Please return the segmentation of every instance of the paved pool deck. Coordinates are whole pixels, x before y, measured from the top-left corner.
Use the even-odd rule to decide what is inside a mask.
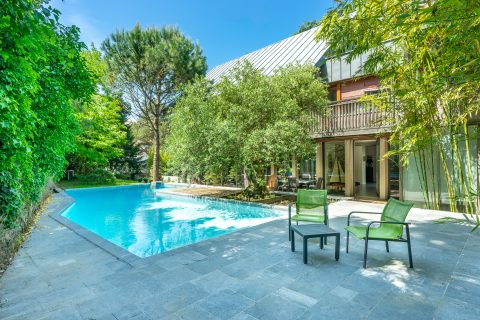
[[[47,215],[58,209],[61,197],[56,194],[30,236],[0,281],[0,320],[23,319],[209,319],[480,319],[480,233],[470,233],[470,226],[436,223],[432,220],[442,217],[441,213],[415,209],[410,213],[414,268],[409,270],[406,243],[390,243],[390,253],[386,253],[384,242],[371,242],[369,253],[369,269],[362,269],[363,241],[352,239],[349,255],[345,253],[345,232],[342,232],[340,261],[334,260],[334,242],[332,237],[324,250],[320,250],[317,241],[310,243],[308,265],[302,263],[302,249],[299,244],[295,253],[290,252],[286,220],[278,220],[168,252],[145,263],[128,263]],[[348,201],[330,205],[331,227],[341,231],[345,225],[347,213],[353,210],[381,210],[382,205]]]

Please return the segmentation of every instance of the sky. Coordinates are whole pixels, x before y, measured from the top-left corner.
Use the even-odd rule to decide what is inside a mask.
[[[144,27],[170,25],[175,25],[188,37],[199,43],[206,57],[209,70],[225,62],[283,39],[293,34],[303,22],[321,18],[333,4],[333,0],[225,0],[72,0],[52,0],[51,5],[62,12],[60,21],[65,25],[77,25],[81,31],[81,39],[89,46],[92,42],[99,49],[103,40],[118,29],[130,30],[137,22]]]

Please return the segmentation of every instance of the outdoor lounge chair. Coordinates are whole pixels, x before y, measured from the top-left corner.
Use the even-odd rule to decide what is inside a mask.
[[[297,191],[299,185],[298,183],[298,179],[295,177],[288,177],[287,182],[287,190],[291,192],[296,192],[296,189]]]
[[[328,224],[328,213],[327,190],[314,190],[298,189],[296,202],[293,202],[288,205],[288,212],[289,240],[291,240],[291,226],[293,220],[298,224],[299,221],[308,222]],[[292,208],[295,204],[295,210],[296,210],[294,215],[292,215]]]
[[[324,178],[321,177],[316,179],[316,183],[309,186],[310,189],[322,189],[323,187],[324,182]]]
[[[413,204],[390,198],[387,203],[382,212],[372,212],[354,211],[349,213],[345,230],[347,230],[347,238],[346,251],[348,254],[349,242],[349,234],[351,233],[356,237],[365,241],[364,258],[363,267],[366,268],[367,262],[367,258],[368,244],[369,240],[376,240],[385,241],[386,247],[386,251],[389,252],[389,241],[402,242],[407,242],[410,268],[413,268],[411,249],[409,223],[405,222],[407,216]],[[371,221],[365,226],[350,226],[350,219],[353,213],[370,214],[381,214],[380,221]],[[404,227],[406,231],[406,238],[403,237]],[[377,224],[380,226],[372,226]]]

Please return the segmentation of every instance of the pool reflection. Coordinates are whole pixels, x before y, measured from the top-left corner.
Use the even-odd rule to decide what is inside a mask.
[[[265,207],[234,202],[185,197],[162,194],[156,194],[146,185],[108,188],[96,188],[66,191],[76,200],[75,205],[65,212],[64,216],[100,236],[140,257],[147,257],[176,248],[228,233],[246,227],[266,222],[279,217],[280,213]]]

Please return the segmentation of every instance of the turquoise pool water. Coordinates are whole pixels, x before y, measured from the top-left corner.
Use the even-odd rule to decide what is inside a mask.
[[[280,217],[282,213],[263,206],[240,203],[232,201],[222,201],[169,195],[153,191],[149,185],[135,185],[133,186],[80,189],[72,189],[65,191],[76,200],[74,205],[64,212],[63,216],[91,231],[103,238],[119,246],[140,257],[146,257],[231,232],[246,227],[257,225]],[[160,190],[169,186],[157,186]]]

